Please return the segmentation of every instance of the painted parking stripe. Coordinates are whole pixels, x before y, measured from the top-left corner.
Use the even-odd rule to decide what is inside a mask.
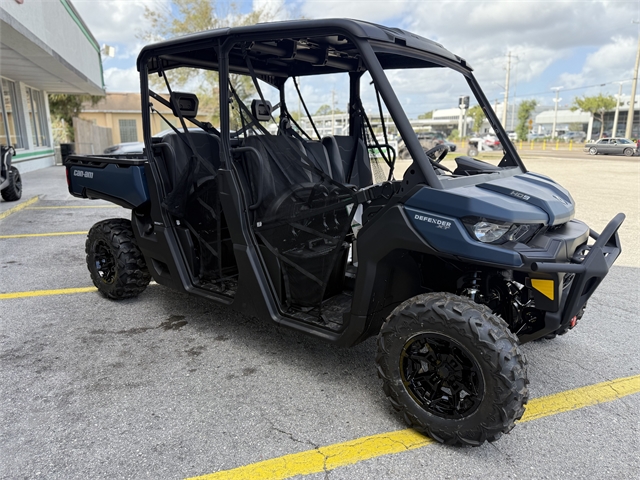
[[[1,213],[0,214],[0,220],[5,218],[14,213],[26,208],[35,203],[39,200],[39,196],[35,196],[26,201],[11,208]]]
[[[26,209],[31,210],[41,210],[64,209],[86,209],[107,208],[124,208],[117,205],[94,205],[96,206],[88,205],[81,206],[75,205],[71,205],[69,206],[46,206],[30,207]]]
[[[40,290],[17,292],[8,293],[4,293],[0,294],[0,300],[33,297],[57,295],[72,294],[80,293],[93,292],[97,291],[97,287],[83,287],[79,288],[56,289],[52,290]]]
[[[0,235],[0,239],[24,238],[37,237],[63,236],[68,235],[85,235],[89,232],[85,231],[76,231],[74,232],[52,232],[48,233],[28,234],[20,234],[4,235]]]
[[[304,475],[331,470],[373,458],[419,448],[436,442],[410,429],[398,431],[383,433],[293,454],[283,456],[228,470],[191,478],[190,480],[238,480],[242,479],[261,480],[285,479],[298,475]],[[640,392],[640,375],[637,375],[596,384],[530,400],[524,415],[519,423],[526,422],[557,414],[611,401]]]

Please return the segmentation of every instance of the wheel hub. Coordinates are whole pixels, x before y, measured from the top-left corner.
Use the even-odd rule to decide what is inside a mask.
[[[412,338],[405,344],[400,359],[400,368],[403,382],[409,394],[428,412],[443,418],[458,419],[472,414],[479,406],[483,398],[484,386],[482,374],[478,364],[466,348],[450,337],[437,333],[422,333]]]
[[[108,246],[105,242],[100,241],[96,244],[94,257],[96,270],[104,283],[111,284],[115,281],[115,260]]]

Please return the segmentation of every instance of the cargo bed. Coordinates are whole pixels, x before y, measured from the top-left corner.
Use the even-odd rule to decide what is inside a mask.
[[[72,195],[80,198],[101,199],[109,201],[129,209],[134,209],[141,206],[150,200],[145,172],[146,157],[141,154],[127,154],[125,155],[70,155],[65,162],[69,190]]]

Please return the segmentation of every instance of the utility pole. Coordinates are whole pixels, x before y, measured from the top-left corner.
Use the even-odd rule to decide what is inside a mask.
[[[556,138],[556,132],[557,116],[558,104],[561,99],[558,98],[559,92],[559,90],[563,88],[562,86],[558,87],[552,87],[551,89],[556,91],[556,95],[554,100],[555,104],[554,113],[554,117],[551,134],[552,138]]]
[[[334,129],[335,123],[335,89],[331,90],[332,96],[332,108],[331,127],[331,135],[335,135],[335,127]]]
[[[506,128],[506,124],[508,108],[509,83],[510,79],[511,56],[511,52],[508,52],[508,59],[506,72],[505,89],[504,101],[502,118],[501,122],[504,128]]]
[[[632,86],[631,96],[628,114],[626,127],[625,134],[625,138],[631,138],[632,134],[633,120],[634,116],[635,100],[637,84],[638,76],[638,71],[640,63],[640,34],[638,37],[638,46],[634,70],[634,74]],[[637,20],[632,23],[640,23]]]
[[[612,130],[612,137],[617,137],[617,130],[619,115],[619,110],[623,83],[626,83],[626,81],[617,82],[619,83],[619,91],[617,96],[616,107],[613,123]]]

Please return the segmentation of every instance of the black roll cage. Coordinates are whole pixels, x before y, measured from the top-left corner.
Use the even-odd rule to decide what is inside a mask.
[[[259,78],[281,91],[281,105],[284,105],[283,85],[288,78],[325,73],[350,73],[349,124],[349,134],[353,135],[354,110],[360,97],[359,79],[364,72],[368,71],[414,161],[420,168],[429,187],[436,189],[453,188],[461,184],[476,183],[473,178],[451,179],[444,180],[434,169],[424,151],[391,85],[377,56],[378,53],[387,53],[455,70],[464,76],[490,124],[500,140],[506,154],[500,167],[516,167],[477,176],[483,180],[515,175],[527,171],[517,152],[507,136],[490,104],[478,84],[470,68],[463,60],[451,55],[456,61],[436,53],[410,47],[397,39],[394,43],[375,38],[362,38],[343,28],[306,28],[255,33],[259,26],[209,32],[221,34],[207,40],[206,33],[194,35],[192,42],[187,42],[188,37],[175,44],[167,43],[143,48],[138,61],[141,78],[141,95],[145,144],[150,152],[150,133],[148,74],[180,67],[191,67],[217,70],[219,75],[221,141],[224,154],[222,160],[225,165],[230,155],[230,120],[228,106],[231,99],[229,93],[229,73],[250,75],[248,69],[241,65],[229,65],[229,54],[238,44],[255,42],[257,52],[286,52],[286,47],[275,47],[266,44],[294,38],[314,39],[333,35],[348,39],[357,49],[361,60],[357,65],[352,62],[351,70],[341,70],[332,66],[332,62],[348,67],[348,62],[339,60],[325,60],[326,71],[319,71],[317,65],[311,65],[311,71],[293,74],[283,71],[266,70],[256,66],[255,71]],[[179,54],[206,49],[215,52],[216,60],[206,60],[183,57]],[[228,34],[233,30],[249,30],[246,34]],[[306,61],[313,62],[315,58],[311,57]],[[157,65],[160,58],[164,65]]]

